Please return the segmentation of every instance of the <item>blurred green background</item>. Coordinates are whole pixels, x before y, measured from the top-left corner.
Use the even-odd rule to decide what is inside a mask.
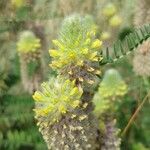
[[[47,147],[42,138],[42,137],[37,128],[33,110],[34,106],[34,102],[30,92],[24,90],[22,83],[21,71],[20,60],[17,49],[17,43],[21,32],[27,30],[32,31],[41,41],[41,52],[42,71],[37,72],[42,75],[42,81],[46,80],[49,76],[55,76],[56,74],[48,65],[51,60],[48,53],[48,49],[53,48],[52,41],[53,39],[57,38],[57,34],[64,17],[73,13],[78,13],[82,15],[91,15],[93,18],[97,26],[97,37],[103,40],[104,47],[109,46],[118,39],[124,40],[124,37],[133,31],[136,12],[136,7],[140,7],[135,0],[61,0],[0,0],[0,150],[47,150]],[[110,68],[116,68],[120,73],[127,84],[129,89],[128,94],[122,99],[117,112],[116,117],[118,120],[118,127],[123,130],[139,104],[142,100],[150,87],[150,79],[144,79],[138,76],[134,73],[132,59],[133,61],[134,53],[129,56],[120,60],[114,64],[103,67],[103,72]],[[146,150],[150,149],[150,135],[149,102],[147,101],[123,138],[121,148],[123,150]],[[32,62],[27,65],[30,78],[34,73],[39,64]],[[113,18],[115,23],[106,15],[115,9],[115,14],[117,18]],[[115,24],[118,20],[119,24]],[[29,84],[27,88],[31,88]],[[142,9],[144,12],[145,8],[142,8]],[[149,9],[150,11],[150,4]]]

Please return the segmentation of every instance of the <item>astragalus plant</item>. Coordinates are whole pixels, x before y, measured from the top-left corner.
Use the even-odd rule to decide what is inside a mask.
[[[21,79],[23,87],[25,91],[30,93],[32,94],[37,88],[38,90],[38,83],[41,79],[41,77],[37,76],[37,71],[38,73],[41,68],[41,42],[39,38],[37,38],[33,32],[28,30],[20,33],[20,35],[18,39],[17,46],[18,54],[20,59],[20,63]],[[35,65],[34,73],[32,77],[29,74],[29,64],[31,64],[31,63]]]
[[[150,35],[150,27],[146,25],[143,29],[136,31],[127,37],[125,43],[117,42],[112,48],[112,50],[108,48],[106,50],[101,48],[103,42],[96,38],[96,27],[93,19],[89,16],[82,17],[76,14],[74,14],[63,21],[59,34],[58,39],[53,41],[56,48],[49,51],[53,61],[50,63],[50,67],[57,71],[58,75],[56,78],[50,78],[48,82],[44,82],[41,86],[41,90],[35,92],[33,96],[35,103],[35,117],[38,121],[37,123],[49,150],[94,150],[101,149],[105,150],[110,148],[112,146],[114,150],[119,149],[120,141],[118,137],[118,129],[116,128],[113,114],[115,105],[117,98],[123,96],[127,91],[126,85],[117,72],[113,70],[107,72],[101,84],[97,94],[94,96],[94,92],[99,83],[99,79],[101,76],[101,69],[104,64],[110,63],[127,54],[148,38]],[[106,104],[104,107],[95,103],[99,99],[99,103]],[[97,109],[99,106],[106,109],[102,110]],[[96,96],[98,93],[101,93],[100,96]],[[95,106],[94,108],[93,102],[94,100]],[[107,105],[108,101],[109,105]]]

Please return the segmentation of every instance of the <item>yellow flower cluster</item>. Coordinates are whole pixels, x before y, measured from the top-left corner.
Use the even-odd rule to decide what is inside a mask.
[[[113,27],[119,26],[122,22],[122,20],[120,16],[116,14],[118,13],[116,6],[114,5],[116,4],[110,3],[109,3],[103,8],[102,12],[104,16],[108,18],[109,22],[109,25]]]
[[[117,70],[111,69],[107,71],[106,72],[98,90],[98,91],[95,95],[93,99],[95,106],[95,114],[99,114],[104,112],[110,108],[110,107],[114,107],[115,109],[114,102],[115,102],[119,99],[116,99],[121,96],[124,96],[127,92],[127,86],[123,80],[122,79],[120,75]]]
[[[108,3],[104,8],[102,12],[104,16],[109,17],[113,16],[117,11],[116,6],[112,3]]]
[[[117,8],[117,5],[114,3],[110,3],[112,2],[108,3],[103,7],[102,12],[104,19],[103,17],[103,21],[106,23],[105,28],[107,28],[103,30],[100,35],[100,38],[104,43],[112,38],[112,33],[114,29],[113,28],[119,27],[122,23],[123,21],[121,17]]]
[[[36,37],[35,36],[33,32],[29,31],[25,31],[21,33],[20,36],[19,40],[17,44],[17,46],[18,52],[22,53],[26,53],[35,52],[41,47],[40,41],[41,40]]]
[[[102,41],[99,40],[94,38],[95,36],[95,26],[91,25],[90,25],[89,21],[87,24],[89,25],[86,25],[86,21],[85,17],[83,20],[81,17],[75,16],[71,16],[71,20],[70,18],[66,18],[68,19],[64,20],[68,23],[64,23],[62,27],[62,31],[60,33],[60,38],[57,40],[53,40],[54,45],[59,49],[57,50],[50,50],[49,52],[53,59],[52,63],[49,65],[53,68],[62,68],[68,65],[84,66],[83,65],[86,60],[87,61],[93,62],[94,61],[98,61],[98,53],[102,45]]]
[[[120,26],[122,22],[122,20],[120,16],[116,15],[114,15],[109,21],[110,26],[115,27]]]
[[[119,72],[113,69],[111,69],[107,71],[106,72],[104,76],[103,80],[100,85],[99,89],[99,93],[101,96],[101,97],[105,98],[109,98],[113,97],[122,96],[126,94],[127,90],[127,86],[123,80],[122,79],[119,73],[117,73]]]
[[[16,7],[17,8],[19,8],[25,5],[26,4],[25,0],[11,0],[12,5]]]
[[[78,107],[80,103],[80,99],[82,94],[82,90],[76,87],[75,86],[75,81],[66,80],[60,79],[59,77],[55,79],[53,78],[48,82],[43,83],[41,86],[42,87],[42,91],[36,91],[33,96],[36,105],[34,110],[36,114],[36,117],[40,123],[41,122],[52,124],[51,125],[60,120],[63,115],[64,114],[68,112],[72,112],[74,109]]]

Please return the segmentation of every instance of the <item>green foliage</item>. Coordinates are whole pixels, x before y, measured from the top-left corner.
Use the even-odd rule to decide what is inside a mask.
[[[103,53],[103,58],[104,58],[102,62],[102,64],[104,64],[111,63],[128,54],[132,51],[136,49],[136,48],[150,37],[150,25],[146,25],[136,30],[132,33],[131,33],[127,36],[126,37],[124,41],[123,42],[119,41],[118,41],[113,45],[112,50],[113,54],[110,53],[110,50],[107,46],[106,50],[103,50],[102,55]],[[101,65],[101,62],[100,63]]]
[[[26,4],[25,0],[11,0],[12,5],[13,5],[18,8],[21,7],[25,6]]]
[[[133,145],[133,150],[148,150],[150,148],[146,148],[142,143],[137,143]]]
[[[120,32],[118,37],[122,42],[125,38],[125,37],[134,31],[133,28],[129,27],[124,27]]]
[[[35,126],[33,119],[33,113],[32,109],[33,107],[33,102],[30,96],[24,95],[19,96],[7,95],[8,96],[3,96],[3,100],[5,101],[1,101],[0,114],[1,118],[0,119],[0,149],[7,150],[13,150],[25,149],[29,149],[42,150],[40,149],[46,150],[45,144],[44,144],[40,135],[36,127]]]
[[[21,132],[15,131],[13,132],[8,132],[7,134],[7,138],[9,142],[10,143],[6,143],[6,148],[7,146],[9,150],[12,150],[17,149],[15,150],[22,148],[20,147],[24,146],[28,148],[33,148],[33,144],[32,146],[31,141],[32,140],[30,135],[28,135],[24,132],[23,131]]]

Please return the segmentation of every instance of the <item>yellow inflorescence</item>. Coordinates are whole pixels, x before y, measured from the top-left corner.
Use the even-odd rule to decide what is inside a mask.
[[[42,91],[36,91],[33,96],[36,105],[34,110],[36,114],[36,118],[40,120],[41,121],[48,122],[51,124],[53,124],[61,119],[62,115],[68,112],[70,112],[74,110],[75,108],[79,107],[80,102],[80,98],[82,94],[82,90],[75,87],[75,83],[74,81],[66,80],[65,81],[59,78],[55,79],[52,79],[48,82],[46,82],[41,85],[42,87]]]
[[[71,64],[75,64],[79,66],[82,66],[84,61],[88,61],[86,60],[93,61],[98,61],[98,49],[100,49],[103,42],[97,39],[94,41],[88,41],[87,43],[86,39],[84,43],[83,42],[84,48],[83,46],[79,47],[81,43],[78,40],[78,46],[73,48],[70,47],[70,48],[65,45],[61,44],[58,40],[54,42],[53,42],[58,48],[58,50],[50,50],[49,52],[51,57],[52,55],[53,59],[53,60],[51,64],[49,65],[53,68],[61,68],[67,65]]]
[[[53,50],[49,50],[50,56],[53,57],[53,60],[51,64],[50,65],[52,68],[59,69],[64,67],[68,65],[72,65],[83,66],[84,62],[87,61],[93,62],[94,61],[98,61],[98,53],[102,45],[102,41],[98,40],[100,39],[95,39],[95,27],[92,23],[91,27],[89,24],[87,27],[87,28],[83,26],[86,26],[86,21],[83,19],[79,17],[70,17],[68,20],[66,19],[69,23],[68,24],[64,26],[64,28],[59,39],[55,40],[53,40],[54,45],[57,47],[57,50],[51,49]]]
[[[11,0],[12,5],[16,7],[17,8],[19,8],[25,5],[26,4],[25,0]]]
[[[116,6],[112,3],[108,3],[110,4],[107,4],[105,8],[102,10],[104,11],[102,11],[104,16],[109,17],[113,16],[117,11]]]
[[[102,33],[100,38],[102,39],[100,40],[107,40],[111,38],[111,33],[107,31],[103,32]]]
[[[115,27],[120,26],[122,22],[122,20],[120,16],[116,15],[112,17],[109,21],[110,26]]]
[[[93,101],[95,105],[95,109],[94,111],[96,115],[100,115],[100,114],[105,112],[107,110],[113,107],[114,109],[115,107],[115,102],[119,100],[118,97],[124,96],[127,92],[127,86],[125,82],[123,80],[120,75],[116,70],[112,69],[110,69],[105,73],[104,78],[100,84],[100,86],[97,93],[95,95]]]
[[[25,53],[34,52],[38,50],[41,46],[40,41],[40,39],[36,38],[34,34],[32,32],[28,31],[23,31],[25,32],[21,33],[20,38],[17,44],[18,50],[20,53]]]

